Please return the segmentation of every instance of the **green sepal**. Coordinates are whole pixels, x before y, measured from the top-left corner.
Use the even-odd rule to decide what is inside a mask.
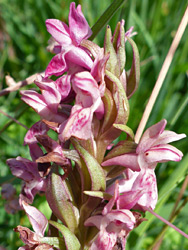
[[[63,153],[65,157],[69,159],[78,163],[79,163],[80,159],[80,157],[76,150],[71,150],[73,149],[69,150],[71,149],[63,149]]]
[[[47,184],[46,197],[49,205],[53,212],[56,217],[60,220],[73,232],[77,231],[78,225],[78,221],[79,213],[77,208],[74,204],[74,200],[71,188],[70,188],[67,180],[62,180],[61,176],[55,173],[52,173],[48,178]]]
[[[113,40],[112,43],[113,41],[113,46],[116,51],[117,47],[117,44],[120,30],[120,22],[118,22],[115,29],[113,36]]]
[[[109,53],[110,53],[110,56],[106,64],[106,69],[118,77],[120,76],[120,73],[118,65],[118,61],[115,49],[114,48],[112,41],[112,35],[110,26],[108,25],[106,29],[104,45],[104,51],[105,55]]]
[[[104,104],[104,110],[105,110],[103,123],[102,126],[100,133],[100,134],[109,129],[112,125],[115,120],[117,113],[114,100],[113,99],[111,92],[106,88],[104,95],[102,98],[102,100]]]
[[[125,67],[125,59],[126,61],[125,52],[125,32],[124,27],[121,22],[118,22],[116,26],[115,33],[114,31],[113,38],[113,44],[114,48],[116,51],[118,63],[119,64],[120,74],[120,76]]]
[[[113,124],[114,127],[124,132],[133,140],[134,140],[134,134],[131,128],[123,124]]]
[[[101,134],[97,140],[97,151],[98,153],[97,158],[100,163],[103,161],[103,158],[106,151],[106,147],[121,134],[121,131],[113,126],[113,123],[118,124],[126,124],[128,120],[129,114],[129,105],[127,97],[123,86],[120,80],[113,74],[107,70],[105,72],[107,79],[110,82],[107,82],[107,86],[112,92],[113,98],[115,105],[116,110],[114,113],[116,116],[114,121],[108,120],[113,122],[110,125],[108,122],[108,125],[109,129],[105,130]]]
[[[127,37],[128,42],[131,44],[133,51],[133,60],[130,72],[127,78],[127,97],[129,98],[133,95],[137,88],[139,83],[140,77],[140,61],[138,49],[135,43],[131,38]]]
[[[109,194],[104,192],[98,191],[84,191],[85,194],[92,197],[95,197],[107,200],[110,200],[112,197],[113,196]]]
[[[63,238],[57,237],[45,237],[41,238],[40,244],[41,243],[43,243],[51,245],[56,248],[57,248],[61,250],[66,250],[66,248],[65,243]]]
[[[65,245],[67,250],[81,250],[81,246],[79,241],[75,235],[65,226],[61,224],[50,220],[49,223],[56,228],[62,233],[64,239]]]
[[[81,159],[86,165],[90,176],[91,184],[91,190],[96,191],[102,190],[103,192],[106,188],[106,181],[104,172],[102,168],[95,158],[76,141],[78,140],[72,139],[72,141],[73,145],[79,154],[81,158]],[[83,181],[87,181],[89,180],[85,180]]]
[[[104,166],[104,170],[105,170],[107,174],[107,178],[109,179],[113,179],[119,176],[124,172],[125,172],[125,167],[116,165],[112,166]]]
[[[129,105],[127,97],[123,86],[120,80],[113,74],[107,70],[106,69],[105,73],[108,78],[112,83],[114,87],[113,88],[113,97],[116,105],[117,111],[117,116],[115,122],[115,123],[120,124],[126,124],[128,120],[129,114]]]
[[[125,31],[123,25],[120,25],[120,43],[118,48],[117,49],[117,57],[119,62],[120,72],[120,76],[123,71],[125,67],[126,56],[125,55]]]
[[[118,156],[121,155],[128,153],[136,153],[136,149],[137,145],[136,143],[132,141],[128,141],[126,140],[127,141],[122,141],[118,142],[118,143],[107,155],[104,159],[104,161],[105,161]]]

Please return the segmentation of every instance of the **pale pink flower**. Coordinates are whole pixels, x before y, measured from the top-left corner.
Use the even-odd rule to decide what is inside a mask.
[[[158,162],[165,162],[170,160],[175,161],[180,161],[183,155],[182,152],[173,146],[167,144],[167,143],[181,139],[185,137],[185,134],[177,134],[171,131],[164,131],[166,124],[166,120],[163,120],[158,123],[147,129],[143,135],[140,142],[137,147],[135,153],[129,153],[115,157],[106,161],[102,164],[103,166],[114,165],[119,165],[127,167],[126,173],[128,178],[119,180],[119,191],[121,194],[118,200],[120,208],[129,209],[133,208],[135,209],[146,210],[149,208],[154,209],[157,202],[158,196],[156,178],[154,170]],[[108,188],[107,192],[112,194],[115,188],[115,184],[114,184]],[[138,171],[140,172],[134,172],[131,170]]]
[[[171,131],[164,131],[167,122],[164,118],[163,120],[147,129],[143,135],[136,149],[136,152],[123,154],[103,162],[102,164],[103,166],[114,165],[119,165],[127,167],[134,171],[139,171],[144,168],[155,168],[158,162],[175,161],[180,161],[183,155],[182,152],[173,146],[167,144],[167,143],[179,140],[187,136],[184,134],[177,134]]]
[[[119,209],[119,204],[118,200],[119,198],[118,183],[116,183],[116,185],[113,196],[104,208],[101,215],[92,216],[85,221],[85,226],[95,226],[100,230],[90,248],[92,250],[98,250],[96,249],[105,250],[112,250],[115,245],[117,244],[121,244],[122,249],[125,249],[126,241],[127,238],[130,231],[135,227],[136,221],[136,220],[132,212],[126,209]],[[117,209],[111,209],[113,208],[116,203],[116,205]]]
[[[180,161],[181,160],[183,156],[182,152],[175,147],[170,145],[168,145],[168,143],[179,140],[186,137],[186,135],[184,134],[176,134],[176,133],[172,131],[168,131],[164,130],[167,123],[168,122],[164,119],[147,129],[143,135],[140,141],[136,150],[136,152],[138,156],[138,161],[141,168],[145,166],[153,167],[154,168],[158,162],[176,161]]]

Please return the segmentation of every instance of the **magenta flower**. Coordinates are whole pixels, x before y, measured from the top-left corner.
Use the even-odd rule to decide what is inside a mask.
[[[60,140],[64,141],[68,140],[72,135],[80,139],[86,140],[92,137],[92,126],[91,126],[93,118],[94,113],[99,120],[103,118],[104,112],[104,105],[101,98],[103,97],[106,88],[104,78],[105,72],[105,68],[109,55],[104,56],[104,50],[100,48],[97,54],[90,72],[86,71],[79,72],[75,74],[72,78],[72,87],[76,95],[75,100],[75,104],[71,110],[71,114],[66,124],[65,123],[60,126]]]
[[[30,106],[44,119],[55,122],[60,123],[64,122],[67,118],[67,115],[63,114],[58,111],[58,107],[61,101],[62,96],[58,89],[56,85],[52,80],[48,79],[44,79],[40,76],[39,75],[37,79],[35,82],[37,86],[41,89],[42,94],[37,93],[36,91],[30,90],[21,91],[22,99],[25,102]]]
[[[71,114],[64,128],[64,123],[60,128],[60,133],[62,133],[60,139],[64,141],[68,139],[72,136],[82,139],[90,139],[92,131],[91,130],[91,125],[93,117],[94,111],[97,117],[101,119],[104,113],[104,106],[101,97],[104,93],[101,91],[100,86],[88,71],[83,72],[77,73],[73,79],[73,88],[76,94],[76,102],[71,111]]]
[[[92,32],[81,10],[81,6],[79,4],[76,10],[75,4],[73,1],[70,6],[69,19],[69,27],[64,23],[59,20],[55,19],[50,19],[46,20],[46,26],[49,33],[50,33],[57,43],[58,44],[54,47],[54,51],[59,53],[53,57],[47,68],[45,73],[45,77],[53,75],[59,76],[69,69],[68,62],[72,62],[81,66],[87,69],[91,68],[93,63],[92,59],[84,49],[80,47],[80,44],[83,39],[86,39],[91,36]]]
[[[43,153],[42,149],[38,146],[38,142],[36,138],[36,136],[41,135],[47,134],[47,132],[49,129],[45,123],[41,121],[39,121],[33,125],[28,131],[25,136],[24,141],[24,145],[28,145],[29,147],[31,157],[34,162],[35,160],[43,155]]]

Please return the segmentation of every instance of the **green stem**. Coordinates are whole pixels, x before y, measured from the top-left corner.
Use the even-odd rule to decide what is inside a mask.
[[[111,18],[119,8],[125,0],[114,0],[113,2],[106,10],[93,26],[92,29],[93,34],[92,35],[89,39],[89,40],[93,40],[100,31],[104,26]]]
[[[168,127],[173,127],[174,125],[177,121],[184,110],[188,103],[188,96],[185,96],[185,97],[181,104],[180,105],[180,106],[177,111],[175,115],[170,123],[170,126]]]

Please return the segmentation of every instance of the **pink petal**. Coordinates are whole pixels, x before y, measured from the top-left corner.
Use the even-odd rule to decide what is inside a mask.
[[[178,134],[172,131],[167,131],[165,130],[156,141],[152,146],[155,146],[161,144],[166,144],[171,142],[180,140],[181,139],[186,137],[186,135],[184,134]]]
[[[132,187],[135,181],[135,180],[139,174],[139,172],[135,172],[131,170],[128,167],[127,170],[130,174],[131,171],[131,177],[126,179],[122,179],[118,180],[119,192],[120,193],[128,192],[132,190]],[[106,192],[112,195],[113,195],[115,187],[115,183],[113,184],[107,188]]]
[[[23,247],[19,247],[18,250],[30,250],[30,247],[26,246],[21,246]]]
[[[85,71],[84,72],[78,73],[75,76],[73,80],[73,88],[77,95],[76,98],[76,104],[80,104],[82,107],[86,108],[92,106],[93,102],[94,104],[96,100],[101,97],[100,94],[99,88],[97,83],[90,73]]]
[[[145,153],[145,159],[147,163],[163,162],[170,161],[179,161],[181,160],[183,155],[182,152],[173,146],[167,144],[165,145],[162,144],[162,145],[155,146],[151,148],[147,151]]]
[[[132,209],[143,195],[144,194],[144,190],[139,190],[137,191],[130,191],[120,195],[119,200],[118,200],[120,208],[123,209]]]
[[[131,37],[136,35],[137,33],[138,32],[133,32],[134,26],[131,26],[125,33],[125,43],[127,41],[127,37]]]
[[[29,182],[25,182],[23,188],[22,186],[22,191],[20,195],[19,196],[20,204],[22,204],[22,201],[26,201],[28,203],[33,203],[34,198],[36,194],[40,191],[45,192],[46,190],[46,179],[39,178],[41,179],[37,180],[33,180]]]
[[[35,83],[41,90],[42,94],[47,105],[53,112],[57,112],[57,109],[59,104],[61,100],[61,95],[57,89],[55,84],[52,80],[48,79],[43,79],[42,77],[38,77]]]
[[[164,119],[162,120],[156,124],[148,128],[144,133],[140,141],[136,151],[138,153],[144,152],[150,148],[156,141],[163,132],[165,128],[167,121]]]
[[[87,69],[90,70],[93,64],[93,62],[91,58],[88,54],[87,52],[80,48],[72,45],[73,46],[69,46],[69,48],[67,48],[65,57],[66,59],[67,60],[71,62]]]
[[[90,248],[90,250],[113,250],[113,248],[116,243],[117,239],[117,235],[114,233],[113,232],[109,233],[104,230],[102,231],[100,231],[96,239],[92,244]]]
[[[63,75],[63,76],[58,78],[55,82],[58,90],[61,95],[61,99],[64,100],[69,94],[71,90],[71,85],[70,81],[71,75]]]
[[[29,144],[29,149],[32,160],[35,162],[36,160],[37,159],[43,155],[44,154],[42,150],[38,144],[39,143],[31,143],[33,144]]]
[[[135,222],[135,218],[132,213],[132,212],[126,209],[121,209],[117,210],[113,210],[106,215],[105,218],[108,222],[108,223],[112,222],[116,223],[116,222],[120,223],[120,221],[123,225],[122,226],[124,229],[129,231],[133,229],[134,227],[134,225],[136,221]]]
[[[122,155],[115,157],[103,162],[102,165],[103,166],[118,165],[123,166],[129,168],[134,171],[140,171],[140,169],[137,159],[137,155],[135,154],[125,154],[123,155]]]
[[[48,221],[44,215],[39,210],[32,206],[31,206],[24,202],[22,202],[23,207],[27,215],[32,226],[34,230],[39,236],[43,237],[44,235],[44,233],[48,223]]]
[[[64,58],[64,54],[60,53],[56,55],[55,55],[50,62],[47,67],[45,72],[45,76],[46,78],[52,75],[58,76],[63,74],[67,69],[67,65],[65,60]]]
[[[105,68],[107,61],[109,58],[109,54],[104,55],[104,49],[102,48],[100,48],[99,53],[98,53],[96,58],[95,59],[91,70],[91,74],[96,81],[99,82],[103,81],[104,79],[104,74]]]
[[[41,121],[39,121],[33,125],[28,131],[25,136],[24,141],[24,145],[29,144],[38,143],[37,139],[36,138],[37,135],[42,135],[46,134],[49,129],[45,123]]]
[[[119,204],[117,204],[117,201],[119,197],[119,183],[120,182],[116,181],[113,186],[114,186],[113,195],[113,197],[112,197],[104,208],[102,214],[104,215],[110,212],[115,204],[116,204],[116,205],[118,209]],[[106,192],[109,193],[107,188]]]
[[[149,208],[147,207],[154,209],[158,199],[158,195],[156,177],[153,169],[144,169],[146,170],[141,170],[132,188],[132,191],[137,192],[141,191],[143,194],[139,199],[137,202],[137,204],[132,208],[137,209],[144,210],[145,212],[145,208]]]
[[[21,99],[30,106],[38,113],[40,113],[46,106],[45,100],[44,100],[43,96],[35,91],[31,90],[27,90],[23,91],[20,91],[21,96],[22,95]]]
[[[21,157],[17,157],[17,158],[8,159],[7,161],[7,165],[9,166],[11,171],[13,175],[19,178],[24,180],[25,181],[31,181],[36,178],[39,179],[40,179],[39,173],[38,172],[37,163],[31,161]]]
[[[75,4],[73,1],[70,5],[69,19],[70,35],[75,44],[76,45],[78,46],[83,39],[86,39],[91,36],[92,32],[81,10],[81,5],[78,5],[77,9],[75,8]]]
[[[42,95],[37,93],[37,92],[31,90],[21,91],[22,97],[21,99],[29,105],[43,118],[49,121],[51,121],[51,120],[55,122],[60,123],[64,122],[67,118],[67,117],[63,112],[61,116],[60,112],[58,115],[57,113],[50,110],[50,109],[45,102],[45,101]]]
[[[49,32],[56,41],[64,46],[69,45],[73,42],[72,41],[69,34],[69,29],[67,25],[59,20],[55,19],[47,19],[46,22],[47,31]]]
[[[93,216],[88,218],[85,222],[84,225],[87,226],[96,226],[99,230],[100,228],[101,221],[103,217],[102,215],[96,215],[98,216]]]
[[[62,131],[62,134],[60,135],[60,139],[64,141],[68,140],[71,136],[74,136],[80,139],[88,140],[91,136],[91,124],[93,116],[93,112],[92,109],[88,108],[82,109],[79,105],[75,105],[72,109],[71,115],[68,121],[63,130],[63,132],[60,127],[60,134],[61,132]]]

